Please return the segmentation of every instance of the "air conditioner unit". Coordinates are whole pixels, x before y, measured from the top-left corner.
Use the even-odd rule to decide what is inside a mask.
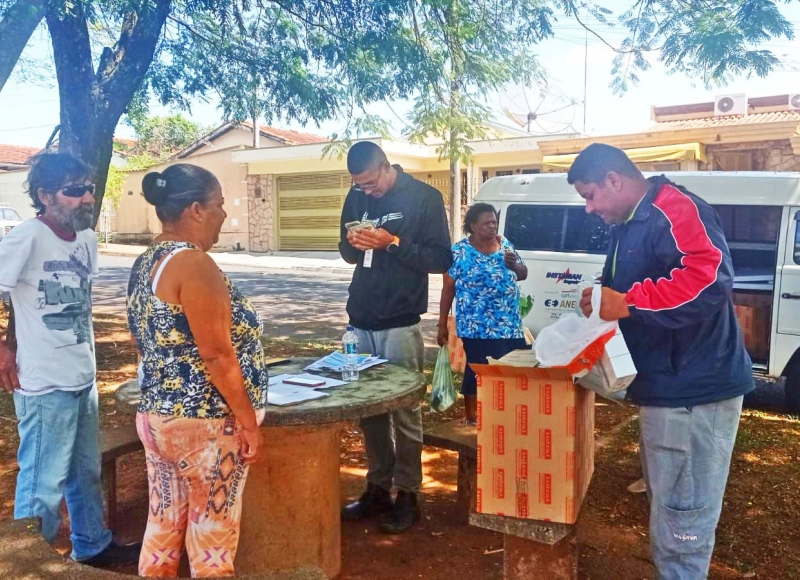
[[[800,92],[795,94],[790,94],[788,97],[788,104],[789,110],[800,111]]]
[[[714,108],[714,112],[715,116],[743,115],[747,115],[747,99],[746,94],[742,93],[738,94],[719,95],[715,97]]]

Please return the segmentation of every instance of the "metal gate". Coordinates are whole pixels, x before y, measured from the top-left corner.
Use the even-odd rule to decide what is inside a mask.
[[[276,178],[278,203],[278,231],[279,249],[283,251],[337,250],[339,240],[339,223],[343,202],[351,183],[350,175],[345,172],[285,175]]]

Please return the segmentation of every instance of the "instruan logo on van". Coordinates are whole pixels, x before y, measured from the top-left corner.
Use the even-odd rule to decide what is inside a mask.
[[[556,284],[563,281],[565,285],[574,285],[579,283],[582,279],[582,274],[571,273],[569,269],[567,269],[563,272],[547,272],[546,277],[548,279],[556,279]]]

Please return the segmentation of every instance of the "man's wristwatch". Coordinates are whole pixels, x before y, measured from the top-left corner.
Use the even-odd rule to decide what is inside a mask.
[[[390,242],[386,249],[386,251],[390,253],[394,253],[398,251],[399,249],[400,239],[398,236],[394,236],[392,242]]]

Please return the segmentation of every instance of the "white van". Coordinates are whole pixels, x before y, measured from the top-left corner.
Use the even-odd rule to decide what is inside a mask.
[[[732,257],[735,274],[733,299],[757,376],[776,379],[786,377],[785,389],[787,405],[794,412],[800,412],[800,222],[800,173],[756,172],[672,172],[666,176],[699,196],[715,207],[721,219]],[[499,177],[488,180],[479,190],[476,201],[490,203],[500,212],[499,231],[512,242],[529,268],[528,279],[520,284],[522,293],[533,297],[533,308],[523,322],[535,334],[565,313],[575,311],[579,285],[602,271],[608,242],[608,227],[599,218],[586,214],[584,201],[567,182],[565,174],[535,174]]]
[[[10,207],[0,204],[0,239],[10,232],[11,229],[22,223],[22,219],[17,211]]]

